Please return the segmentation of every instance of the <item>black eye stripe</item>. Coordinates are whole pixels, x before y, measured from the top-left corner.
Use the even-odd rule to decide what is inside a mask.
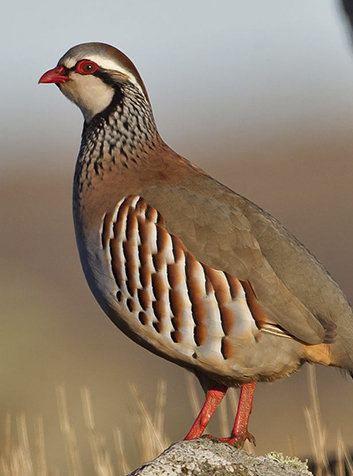
[[[121,96],[122,94],[121,90],[119,86],[116,81],[112,78],[108,71],[103,69],[98,65],[97,64],[98,68],[95,72],[91,73],[92,76],[95,76],[100,78],[103,82],[117,90],[119,90],[119,94],[117,95]],[[64,68],[67,70],[67,74],[69,74],[69,72],[74,72],[76,71],[79,64],[84,61],[88,61],[93,63],[93,61],[92,60],[83,58],[76,62],[76,64],[70,68]]]
[[[108,85],[112,87],[115,87],[117,84],[112,77],[107,71],[100,69],[99,69],[92,74],[98,77],[104,82]]]

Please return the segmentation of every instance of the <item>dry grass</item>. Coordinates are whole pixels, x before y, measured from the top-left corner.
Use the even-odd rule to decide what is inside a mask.
[[[67,467],[62,474],[58,470],[49,470],[46,457],[43,423],[41,417],[35,418],[33,428],[34,438],[31,446],[24,413],[15,416],[15,426],[9,413],[4,418],[0,457],[0,476],[59,476],[63,474],[68,476],[84,476],[75,430],[70,422],[66,394],[64,386],[58,386],[56,390],[61,431],[65,445]],[[353,462],[339,431],[337,435],[336,468],[330,468],[326,447],[327,437],[327,429],[322,420],[314,366],[309,366],[308,381],[311,402],[310,407],[304,409],[315,467],[315,476],[353,476]],[[135,442],[138,449],[141,464],[154,458],[170,445],[170,441],[164,431],[164,420],[166,400],[166,381],[159,381],[157,389],[157,396],[154,411],[150,411],[135,386],[130,384],[130,389],[134,402],[134,410],[132,416]],[[93,462],[92,476],[123,476],[132,471],[125,456],[124,439],[120,428],[113,428],[115,455],[111,455],[107,447],[105,438],[97,429],[94,417],[90,393],[87,387],[83,387],[81,391],[83,413]],[[238,401],[235,389],[231,389],[221,404],[219,415],[220,434],[228,434],[232,430],[229,426],[228,409],[235,415]],[[195,381],[190,374],[187,385],[191,408],[196,417],[201,406],[197,396]],[[290,440],[290,444],[294,454],[295,448],[294,441]],[[254,453],[254,447],[248,446],[245,450]]]
[[[34,450],[31,451],[29,440],[25,415],[21,412],[15,419],[16,428],[15,432],[13,432],[11,414],[6,414],[4,424],[4,434],[2,446],[2,450],[0,454],[0,472],[1,476],[48,476],[45,454],[43,423],[41,417],[36,418],[34,422]],[[17,439],[17,443],[13,444],[13,437],[12,433],[16,433]],[[51,476],[57,476],[52,471]]]
[[[353,466],[351,456],[342,438],[340,430],[338,430],[337,435],[336,458],[335,468],[331,469],[329,464],[329,460],[326,447],[328,431],[326,426],[323,422],[318,393],[315,369],[314,365],[308,365],[308,382],[311,406],[304,409],[305,416],[310,440],[311,447],[315,468],[315,476],[344,476],[346,475],[353,476]]]

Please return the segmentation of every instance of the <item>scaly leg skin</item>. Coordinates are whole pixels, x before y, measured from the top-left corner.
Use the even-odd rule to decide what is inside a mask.
[[[241,390],[238,406],[235,422],[230,438],[211,438],[221,442],[225,442],[237,448],[242,448],[244,444],[247,439],[256,446],[256,442],[254,436],[248,432],[248,422],[252,407],[253,394],[255,390],[256,382],[246,384],[242,385]]]
[[[256,446],[256,444],[254,436],[248,432],[248,422],[252,407],[252,403],[256,382],[242,385],[235,422],[230,438],[216,438],[210,435],[203,435],[207,438],[221,442],[227,443],[238,448],[242,448],[247,439]],[[202,408],[191,429],[185,439],[188,440],[200,438],[211,417],[223,398],[227,390],[227,387],[221,385],[211,388],[207,391],[206,400]]]
[[[207,391],[205,403],[204,404],[191,429],[185,438],[185,440],[190,440],[200,438],[210,419],[216,409],[222,400],[228,388],[222,385],[218,385],[211,388]]]

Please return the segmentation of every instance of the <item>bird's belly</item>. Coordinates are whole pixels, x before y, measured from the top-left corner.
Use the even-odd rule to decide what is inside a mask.
[[[204,372],[215,380],[228,385],[239,385],[243,383],[254,381],[269,381],[278,379],[289,374],[300,366],[303,355],[303,345],[292,339],[267,334],[259,331],[255,337],[250,330],[245,328],[240,332],[227,337],[219,324],[217,330],[217,313],[208,315],[209,321],[216,320],[209,328],[209,332],[202,342],[196,342],[197,325],[193,320],[191,306],[185,306],[181,314],[182,320],[178,333],[179,337],[175,337],[176,330],[173,324],[173,315],[168,308],[170,304],[166,301],[159,301],[159,305],[167,311],[156,316],[153,304],[146,308],[135,298],[126,293],[126,288],[117,286],[115,282],[109,274],[109,268],[104,266],[98,271],[98,267],[93,271],[94,281],[90,281],[91,288],[101,306],[108,316],[123,332],[140,345],[158,355],[179,365],[198,372]],[[106,286],[108,280],[110,285]]]
[[[118,204],[113,213],[103,216],[100,225],[80,249],[82,264],[91,289],[104,311],[121,330],[136,342],[158,355],[197,372],[203,372],[220,382],[231,385],[257,380],[273,380],[288,374],[300,365],[303,354],[303,345],[290,338],[271,335],[259,329],[248,305],[245,292],[240,281],[224,272],[198,262],[176,237],[168,234],[162,223],[158,223],[158,212],[139,202],[136,197],[129,198],[127,205],[125,200]],[[131,201],[136,209],[133,215]]]

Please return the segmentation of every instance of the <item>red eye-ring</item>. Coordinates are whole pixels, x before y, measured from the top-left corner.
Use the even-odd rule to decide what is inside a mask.
[[[83,60],[76,64],[76,72],[78,72],[80,74],[89,75],[87,74],[92,74],[99,69],[98,65],[92,61],[87,60]]]

